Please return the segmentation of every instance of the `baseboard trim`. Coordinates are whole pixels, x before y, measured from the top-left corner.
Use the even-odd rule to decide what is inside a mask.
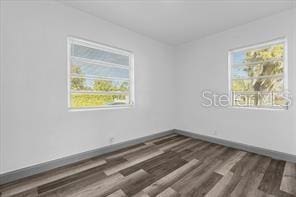
[[[262,148],[245,144],[226,140],[209,136],[199,134],[187,131],[175,129],[175,133],[186,136],[214,143],[237,149],[243,150],[245,151],[254,153],[270,157],[275,159],[288,161],[296,163],[296,155],[289,154],[272,150]]]
[[[276,159],[288,161],[296,163],[296,155],[293,155],[281,152],[266,149],[258,147],[226,140],[209,136],[199,134],[187,131],[176,129],[165,131],[135,139],[123,142],[89,151],[47,162],[24,168],[14,171],[2,174],[0,174],[0,185],[8,183],[23,178],[28,177],[60,167],[78,162],[87,159],[98,156],[140,143],[174,133],[198,139],[206,141],[213,143],[219,144],[241,150],[267,156]]]
[[[20,179],[38,174],[49,170],[78,162],[87,159],[94,157],[111,152],[137,144],[150,140],[161,137],[167,135],[172,134],[176,131],[174,130],[167,130],[169,131],[165,131],[135,139],[100,148],[93,150],[77,154],[66,157],[51,161],[24,168],[14,171],[2,174],[0,174],[0,185],[4,184]]]

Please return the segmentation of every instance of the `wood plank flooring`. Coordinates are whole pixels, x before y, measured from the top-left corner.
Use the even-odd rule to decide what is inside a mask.
[[[77,197],[126,197],[130,196],[141,197],[197,197],[201,196],[212,197],[296,197],[296,164],[242,151],[211,143],[179,135],[173,134],[132,146],[107,154],[82,161],[9,183],[0,186],[0,197],[12,197],[66,197],[70,196]]]

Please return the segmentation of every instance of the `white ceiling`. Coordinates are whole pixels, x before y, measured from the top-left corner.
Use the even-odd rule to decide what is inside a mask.
[[[232,27],[252,21],[262,17],[268,16],[293,7],[295,0],[219,0],[183,0],[157,1],[153,0],[141,1],[113,1],[115,0],[105,1],[95,0],[83,1],[79,0],[75,1],[70,1],[64,0],[63,2],[68,5],[104,19],[108,21],[163,42],[173,45],[184,43],[201,37],[228,29]]]

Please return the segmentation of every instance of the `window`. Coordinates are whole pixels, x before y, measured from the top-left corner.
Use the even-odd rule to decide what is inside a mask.
[[[249,47],[233,50],[229,52],[229,71],[230,75],[229,80],[231,99],[232,106],[258,108],[287,108],[288,102],[287,95],[287,78],[286,74],[287,70],[287,65],[286,39],[279,39],[274,41]]]
[[[103,45],[82,40],[74,38],[68,38],[68,87],[69,91],[68,100],[68,105],[70,109],[110,108],[125,107],[134,105],[133,92],[133,54],[127,51]]]

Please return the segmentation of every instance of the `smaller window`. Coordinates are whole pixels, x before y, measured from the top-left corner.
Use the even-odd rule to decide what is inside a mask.
[[[133,79],[133,54],[127,51],[95,43],[74,38],[68,38],[68,85],[69,89],[68,100],[68,105],[70,109],[82,109],[127,107],[134,104]]]
[[[240,107],[261,108],[278,108],[282,109],[287,108],[288,103],[287,94],[287,62],[286,39],[279,39],[274,41],[239,49],[233,50],[229,52],[229,71],[230,75],[229,77],[231,101],[232,106]]]

